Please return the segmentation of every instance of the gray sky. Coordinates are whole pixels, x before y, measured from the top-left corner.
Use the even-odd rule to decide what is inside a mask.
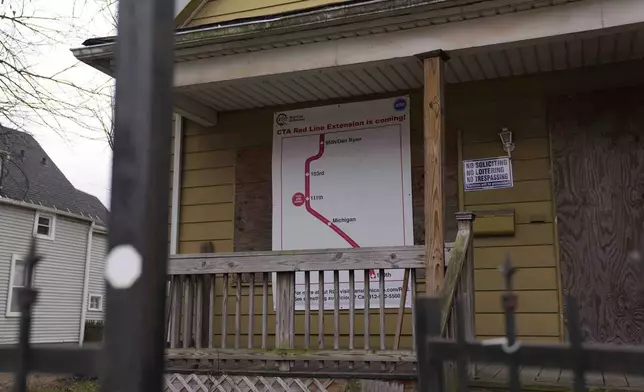
[[[64,33],[54,42],[39,48],[37,53],[30,56],[28,63],[44,74],[52,74],[76,64],[72,69],[64,73],[64,79],[91,89],[100,86],[104,86],[110,84],[110,78],[86,65],[78,63],[71,53],[70,48],[81,46],[82,42],[87,38],[114,34],[112,12],[104,9],[106,0],[13,0],[17,2],[23,1],[30,7],[34,16],[52,18],[59,20],[54,24]],[[73,123],[66,124],[64,132],[59,134],[47,127],[36,127],[30,126],[27,130],[33,134],[46,151],[75,187],[96,196],[109,208],[111,165],[112,155],[104,134],[95,129],[100,127],[100,122],[96,120],[94,129],[85,128]],[[175,0],[175,15],[190,0]],[[109,101],[99,102],[94,106],[102,106],[109,110]]]
[[[111,151],[103,134],[95,129],[87,129],[73,123],[65,123],[64,133],[60,134],[47,127],[28,127],[28,131],[32,133],[56,164],[77,188],[96,196],[109,207],[111,160]],[[85,38],[110,34],[112,29],[108,14],[101,12],[101,0],[30,0],[34,15],[38,16],[59,18],[61,22],[56,22],[65,35],[52,45],[43,46],[37,50],[41,53],[29,57],[28,62],[43,74],[51,74],[78,63],[68,49],[80,46]],[[64,78],[80,85],[93,87],[109,83],[110,78],[86,65],[79,64],[64,74]]]

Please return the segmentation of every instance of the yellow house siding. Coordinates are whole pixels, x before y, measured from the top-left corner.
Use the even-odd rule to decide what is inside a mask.
[[[518,296],[517,319],[518,333],[522,339],[560,340],[559,296],[558,291],[559,280],[556,266],[549,142],[544,99],[538,95],[499,95],[492,89],[481,92],[476,84],[471,84],[467,95],[457,95],[449,102],[448,126],[451,131],[461,133],[463,160],[507,155],[502,149],[498,134],[503,126],[513,132],[516,147],[512,155],[514,188],[485,191],[463,192],[464,210],[477,212],[512,209],[515,215],[515,233],[510,236],[482,237],[478,236],[474,239],[476,332],[479,339],[503,336],[505,330],[501,299],[505,284],[498,269],[508,254],[518,269],[513,282]]]
[[[517,136],[516,149],[512,154],[515,161],[532,159],[549,158],[549,133],[539,132],[530,121],[524,127],[514,119],[516,113],[526,112],[531,113],[530,118],[537,118],[540,111],[544,119],[544,130],[547,113],[545,106],[547,96],[553,94],[569,94],[644,84],[643,61],[629,61],[600,67],[586,68],[535,76],[465,84],[454,86],[452,90],[456,97],[472,97],[470,105],[473,117],[491,110],[498,119],[498,127],[508,126]],[[555,192],[549,183],[537,184],[542,180],[518,182],[515,186],[522,188],[514,192],[496,191],[494,203],[483,198],[465,199],[469,209],[486,208],[496,205],[515,209],[517,229],[521,226],[553,223],[555,238],[556,230],[553,216],[556,206],[550,194]],[[554,295],[557,291],[546,288],[552,285],[552,279],[546,279],[542,271],[540,278],[539,290],[533,290],[527,286],[519,287],[518,314],[537,314],[538,319],[531,320],[535,326],[544,326],[536,330],[527,325],[519,323],[519,332],[524,340],[553,341],[563,339],[563,316],[559,314],[559,336],[551,335],[554,330],[553,314],[561,312],[561,296],[557,295],[557,303]],[[560,284],[557,254],[557,240],[550,244],[523,246],[482,246],[475,240],[475,262],[477,271],[496,268],[508,252],[515,266],[528,273],[549,268],[556,271],[556,284]],[[499,307],[494,307],[495,300],[490,296],[482,298],[477,290],[477,322],[481,319],[481,326],[477,325],[478,339],[496,337],[503,334],[503,326],[498,324]],[[493,156],[495,144],[499,154],[500,140],[490,140],[487,145],[482,141],[493,136],[488,130],[483,137],[471,136],[463,146],[463,155],[472,157]],[[536,291],[550,298],[541,298],[533,294],[529,299],[521,299],[521,294]],[[495,314],[495,318],[480,317],[488,314]],[[519,200],[511,201],[511,196],[518,196]],[[468,132],[477,133],[471,125]],[[516,205],[524,205],[520,210]]]
[[[181,198],[180,253],[198,253],[201,243],[205,241],[213,242],[216,251],[271,250],[272,216],[271,187],[272,127],[274,111],[294,109],[282,107],[239,112],[221,113],[217,127],[204,128],[187,120],[184,129],[184,146],[182,166],[182,193]],[[422,96],[416,91],[411,93],[411,126],[413,202],[415,240],[419,245],[424,238],[423,194]],[[453,213],[458,209],[456,164],[457,160],[455,135],[450,135],[446,141],[447,166],[445,170],[446,214],[446,241],[453,241],[457,224]],[[231,276],[227,299],[227,347],[235,347],[236,287]],[[242,303],[239,311],[241,322],[239,330],[242,337],[241,347],[247,347],[249,312],[247,276],[241,288]],[[261,342],[261,284],[255,287],[255,302],[253,344],[257,348]],[[386,314],[386,346],[392,348],[397,320],[397,309],[387,309]],[[410,348],[412,344],[411,309],[405,312],[400,348]],[[374,309],[370,315],[370,343],[372,348],[379,347],[379,312]],[[356,311],[355,346],[364,347],[364,312]],[[327,311],[324,318],[325,328],[324,342],[327,348],[333,347],[333,313]],[[341,313],[340,347],[348,347],[348,311]],[[297,328],[296,343],[301,348],[304,344],[304,313],[298,311],[295,320]],[[275,315],[272,309],[272,298],[269,298],[268,327],[269,331],[268,343],[272,346],[274,342]],[[223,279],[217,279],[216,319],[220,320],[223,296]],[[317,313],[312,313],[311,347],[317,347]],[[215,326],[215,342],[221,343],[221,320]],[[350,101],[364,101],[383,98],[383,96],[356,97]],[[340,101],[303,104],[296,107],[319,106]],[[423,274],[419,274],[418,292],[424,291]],[[262,282],[259,275],[256,282]]]
[[[211,242],[216,252],[229,252],[233,250],[234,191],[234,149],[226,148],[221,141],[215,129],[202,127],[191,121],[184,118],[183,150],[181,183],[182,181],[178,253],[198,253],[203,242]]]
[[[559,286],[554,228],[549,142],[544,101],[545,93],[597,88],[607,84],[644,82],[640,64],[618,64],[603,71],[585,70],[527,78],[521,78],[448,86],[446,103],[448,132],[446,139],[454,138],[460,131],[462,158],[469,159],[504,155],[498,135],[500,127],[510,127],[516,139],[516,148],[512,155],[516,183],[512,189],[464,193],[463,209],[475,211],[514,209],[516,231],[513,237],[476,237],[474,243],[477,335],[479,339],[504,336],[504,327],[500,301],[503,283],[497,269],[508,254],[518,269],[515,285],[518,297],[517,319],[520,338],[529,341],[557,341],[561,339]],[[236,188],[239,184],[267,183],[265,166],[270,164],[272,113],[291,108],[270,108],[259,110],[220,114],[220,124],[216,127],[206,129],[187,121],[184,138],[183,172],[192,172],[192,181],[202,181],[181,189],[181,221],[183,232],[179,249],[183,253],[197,253],[203,237],[213,242],[216,251],[232,251],[239,236],[235,200],[241,195]],[[415,222],[422,223],[422,106],[419,93],[412,93],[412,171]],[[234,347],[235,325],[235,285],[230,283],[227,301],[228,347]],[[241,347],[246,347],[249,315],[248,303],[249,287],[243,284],[241,309]],[[261,286],[256,286],[253,343],[256,348],[261,341]],[[217,279],[215,341],[218,346],[221,340],[222,279]],[[324,338],[326,347],[332,347],[333,331],[333,315],[327,311],[324,321],[327,333]],[[406,312],[401,348],[411,346],[410,312]],[[356,347],[363,347],[363,313],[356,312]],[[378,332],[377,312],[373,312],[371,323],[371,347],[378,347]],[[387,347],[391,347],[395,310],[387,310]],[[446,178],[447,205],[450,209],[458,199],[450,192],[455,186],[455,180]],[[303,315],[299,312],[296,317],[297,332],[296,345],[303,346]],[[342,313],[340,345],[345,348],[348,343],[346,313]],[[274,345],[274,315],[269,297],[269,346]],[[317,313],[313,311],[311,344],[316,347]],[[198,171],[222,174],[215,179],[201,178]],[[258,196],[270,197],[270,186],[263,188]],[[447,223],[454,222],[452,213],[445,213]],[[424,292],[424,284],[421,279],[417,287],[418,292]],[[263,221],[263,230],[270,230],[270,221]],[[298,107],[328,104],[328,102],[315,102]],[[453,157],[448,148],[447,161],[452,163]],[[381,97],[362,97],[354,100],[376,99]],[[254,164],[242,166],[240,159]],[[264,241],[261,246],[266,250],[271,248]],[[453,232],[445,238],[453,239]]]
[[[295,11],[315,7],[323,6],[338,3],[346,2],[348,0],[210,0],[197,14],[193,20],[187,25],[191,27],[225,21],[246,18],[250,18]]]
[[[511,189],[464,193],[462,206],[465,210],[478,211],[505,209],[513,209],[515,213],[515,235],[510,237],[476,237],[474,243],[477,337],[481,339],[504,336],[500,300],[503,286],[497,268],[508,255],[518,270],[515,283],[518,297],[518,330],[521,338],[530,341],[557,341],[562,339],[560,280],[557,257],[557,248],[551,168],[550,142],[547,121],[546,99],[549,94],[562,94],[605,89],[609,87],[640,85],[644,82],[644,75],[641,71],[644,61],[631,61],[599,67],[578,69],[569,71],[448,86],[447,107],[447,120],[448,132],[460,132],[462,159],[472,159],[504,155],[498,133],[503,126],[513,132],[516,147],[512,154],[515,183]]]

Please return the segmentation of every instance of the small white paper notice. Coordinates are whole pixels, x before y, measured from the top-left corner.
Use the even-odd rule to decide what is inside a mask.
[[[463,161],[464,185],[464,191],[470,191],[491,190],[496,189],[509,188],[513,187],[513,177],[511,161],[509,157],[496,157],[494,158],[488,158]]]

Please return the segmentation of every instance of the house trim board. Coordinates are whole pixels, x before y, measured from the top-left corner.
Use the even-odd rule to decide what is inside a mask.
[[[87,307],[87,311],[94,312],[102,312],[103,310],[103,302],[104,296],[101,294],[88,293],[88,298],[89,298]],[[95,309],[91,308],[91,298],[94,297],[98,297],[100,300],[98,309]]]
[[[554,154],[551,128],[550,124],[547,125],[548,133],[547,132],[548,139],[549,163],[551,174],[550,178],[551,186],[551,204],[553,220],[553,228],[555,259],[555,265],[559,312],[559,325],[560,335],[559,339],[562,343],[568,340],[566,334],[566,324],[564,311],[565,305],[564,291],[563,288],[560,247],[557,214],[557,205],[556,200],[557,188],[555,178]]]
[[[361,30],[369,35],[368,29],[376,27],[384,28],[388,26],[408,24],[417,21],[422,21],[424,25],[430,25],[427,20],[435,17],[442,18],[440,23],[449,23],[478,16],[488,16],[500,13],[514,12],[512,6],[522,10],[550,6],[549,1],[537,0],[380,0],[363,3],[341,3],[332,7],[324,7],[320,9],[303,9],[293,14],[284,15],[279,13],[264,17],[228,21],[175,31],[175,44],[178,60],[183,55],[193,55],[200,51],[199,46],[215,45],[216,50],[234,50],[238,43],[245,46],[270,44],[279,41],[305,38],[314,39],[319,36]],[[115,46],[115,37],[104,37],[86,41],[83,47],[73,48],[72,52],[79,60],[108,59],[112,57]],[[558,0],[558,4],[576,1],[580,0]],[[193,0],[189,6],[196,5],[197,0]]]
[[[218,112],[199,102],[180,94],[174,94],[174,112],[199,124],[206,127],[211,127],[217,125],[218,119]]]
[[[173,169],[172,186],[171,219],[170,244],[170,254],[173,255],[177,254],[178,245],[180,210],[181,174],[181,162],[183,135],[183,119],[181,115],[175,114],[174,131]]]
[[[11,261],[9,278],[7,290],[7,301],[5,311],[5,317],[10,318],[15,318],[20,316],[20,312],[11,312],[11,306],[13,294],[13,285],[15,270],[15,265],[16,261],[21,260],[23,257],[17,254],[12,254]]]
[[[178,14],[177,18],[176,23],[178,27],[186,27],[199,13],[206,5],[210,0],[191,0],[182,11]],[[190,12],[190,14],[187,13]]]
[[[644,22],[644,1],[636,0],[586,0],[552,7],[541,8],[527,11],[393,32],[385,34],[369,35],[286,47],[182,62],[175,65],[174,83],[176,87],[287,73],[381,61],[396,58],[404,58],[439,49],[450,51],[469,49],[587,32]],[[213,49],[203,45],[202,52]]]
[[[39,238],[51,241],[55,241],[56,223],[56,214],[52,213],[46,213],[48,212],[41,213],[41,210],[36,210],[34,218],[33,231],[33,236]],[[49,229],[50,227],[49,235],[40,234],[38,233],[39,219],[42,216],[50,219],[50,224]]]
[[[95,225],[93,221],[89,227],[87,240],[86,244],[87,246],[86,250],[85,265],[84,277],[83,286],[83,292],[81,314],[79,330],[79,345],[83,346],[85,334],[85,325],[87,314],[88,300],[89,292],[89,281],[91,262],[91,253],[93,236]]]

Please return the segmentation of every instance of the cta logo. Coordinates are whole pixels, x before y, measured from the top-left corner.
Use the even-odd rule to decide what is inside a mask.
[[[407,105],[407,100],[404,98],[399,98],[395,100],[394,105],[394,109],[397,111],[402,111],[406,109]]]
[[[282,113],[276,116],[276,123],[281,126],[283,126],[287,124],[288,122],[288,117],[286,114]]]

